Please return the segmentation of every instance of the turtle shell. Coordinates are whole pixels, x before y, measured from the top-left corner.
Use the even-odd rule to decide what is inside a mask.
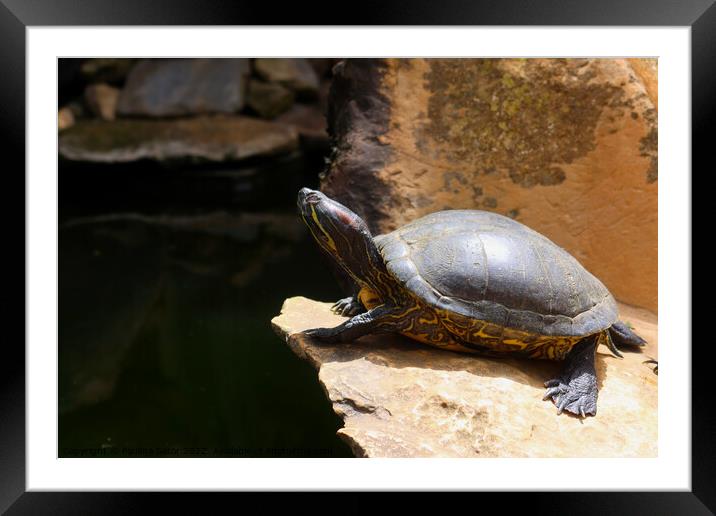
[[[609,327],[617,320],[617,307],[614,299],[605,286],[582,266],[574,257],[545,237],[517,221],[495,213],[475,210],[450,210],[430,214],[414,221],[389,234],[377,237],[376,242],[390,273],[408,290],[432,308],[540,335],[578,336],[594,334]]]

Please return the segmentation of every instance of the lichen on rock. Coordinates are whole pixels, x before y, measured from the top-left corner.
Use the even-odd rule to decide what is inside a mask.
[[[604,81],[593,81],[598,72],[591,61],[582,59],[523,59],[507,60],[485,59],[440,59],[429,61],[430,67],[425,77],[430,95],[424,131],[444,148],[448,159],[473,164],[476,170],[495,169],[509,175],[513,182],[526,187],[559,184],[567,177],[559,164],[568,164],[594,150],[596,143],[595,130],[604,109],[629,104],[621,87]]]

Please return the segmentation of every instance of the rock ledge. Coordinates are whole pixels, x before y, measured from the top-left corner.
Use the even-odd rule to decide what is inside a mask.
[[[434,349],[395,335],[365,337],[356,342],[338,345],[323,345],[298,333],[312,327],[337,325],[344,319],[330,312],[331,305],[301,297],[286,299],[280,315],[272,319],[272,327],[298,356],[309,361],[317,370],[320,383],[345,425],[338,433],[359,457],[657,457],[657,377],[643,361],[650,357],[657,358],[657,319],[652,313],[620,304],[621,317],[632,324],[649,343],[642,352],[626,352],[622,360],[611,356],[604,347],[597,351],[597,371],[600,390],[598,415],[582,420],[565,414],[558,416],[553,403],[541,400],[544,393],[543,382],[557,373],[561,363],[512,359],[497,360]]]

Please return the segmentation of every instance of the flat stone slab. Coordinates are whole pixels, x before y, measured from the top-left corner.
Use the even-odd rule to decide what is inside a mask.
[[[144,59],[137,62],[130,71],[119,99],[118,111],[121,116],[178,116],[209,113],[234,113],[242,109],[245,103],[245,94],[247,78],[250,72],[249,59],[201,59]]]
[[[114,121],[92,120],[79,121],[72,127],[62,132],[59,138],[59,154],[66,159],[91,162],[116,163],[147,159],[159,161],[189,159],[213,161],[237,161],[251,157],[284,153],[297,149],[299,141],[296,129],[287,125],[268,122],[249,117],[217,115],[165,120],[149,119],[118,119]]]
[[[596,365],[600,392],[597,416],[582,419],[565,414],[559,415],[552,401],[541,401],[545,391],[543,382],[557,375],[562,363],[541,360],[495,359],[435,349],[398,335],[367,336],[354,342],[335,345],[322,344],[301,334],[303,330],[314,327],[333,327],[345,319],[330,312],[330,304],[299,297],[286,299],[279,316],[272,319],[272,326],[298,356],[309,361],[318,371],[318,379],[344,425],[338,432],[358,457],[657,457],[658,377],[644,360],[657,357],[657,317],[648,311],[620,305],[620,315],[649,343],[639,352],[624,352],[624,359],[614,358],[604,346],[597,350]]]

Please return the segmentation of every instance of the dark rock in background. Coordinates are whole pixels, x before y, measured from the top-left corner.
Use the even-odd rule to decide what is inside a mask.
[[[272,83],[267,83],[257,80],[251,80],[249,83],[247,97],[247,105],[260,116],[267,119],[272,119],[289,109],[292,105],[294,101],[294,93],[290,90],[278,84]]]
[[[84,101],[79,99],[75,99],[65,105],[64,107],[68,108],[72,113],[75,119],[88,118],[91,114],[86,107]]]
[[[210,113],[233,113],[241,110],[245,103],[246,84],[250,69],[248,59],[146,59],[139,62],[132,68],[120,97],[118,109],[120,115],[143,116],[177,116]]]
[[[89,85],[85,90],[84,98],[85,102],[92,113],[97,117],[103,120],[115,120],[117,104],[121,90],[103,83]]]
[[[319,93],[319,78],[310,63],[305,59],[299,59],[295,58],[289,59],[266,58],[264,59],[256,59],[254,62],[255,71],[259,77],[267,81],[282,84],[295,92],[301,98],[317,98]]]
[[[332,67],[341,59],[335,58],[310,58],[306,59],[313,68],[320,79],[329,78],[332,74]]]
[[[324,114],[317,106],[313,105],[295,104],[291,109],[276,118],[275,122],[291,126],[297,130],[300,136],[302,146],[310,148],[321,149],[327,153],[329,148],[330,140],[326,128],[326,119]]]
[[[60,143],[60,157],[79,162],[122,163],[145,159],[157,161],[195,159],[218,162],[242,160],[248,157],[269,155],[294,149],[292,130],[298,131],[302,152],[328,154],[329,145],[325,119],[329,89],[336,58],[284,59],[102,59],[66,59],[59,63],[65,77],[60,89],[66,92],[60,104],[63,109],[58,115],[58,128],[64,133]],[[241,113],[240,122],[213,120],[209,123],[201,117]],[[251,119],[261,124],[258,118],[278,121],[287,128],[251,124]],[[153,125],[146,118],[172,118]],[[99,124],[97,119],[105,121],[117,120],[116,124]]]
[[[240,116],[203,116],[188,119],[160,120],[120,119],[110,122],[95,120],[82,121],[59,136],[59,155],[70,160],[108,163],[127,162],[145,159],[162,161],[167,160],[181,160],[236,161],[258,156],[266,156],[290,152],[298,147],[298,134],[292,127]]]
[[[84,80],[91,83],[102,82],[113,84],[122,84],[126,79],[132,67],[137,59],[115,58],[97,58],[95,59],[88,59],[83,61],[80,67],[80,73]]]

